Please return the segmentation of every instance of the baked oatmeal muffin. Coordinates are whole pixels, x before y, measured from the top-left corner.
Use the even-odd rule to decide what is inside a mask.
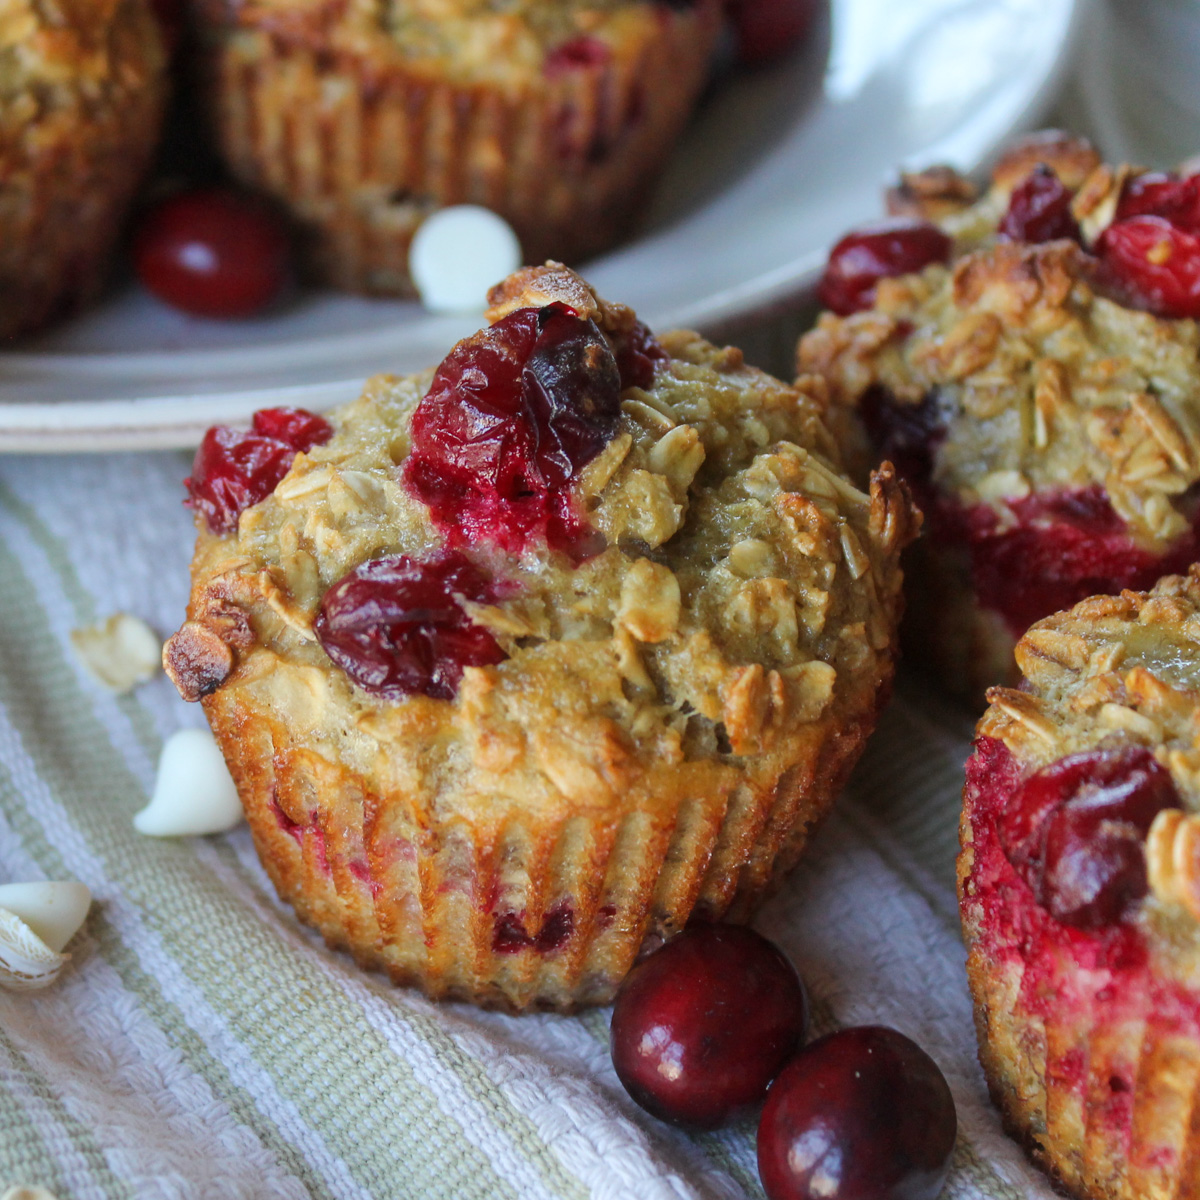
[[[210,430],[188,482],[200,526],[187,624],[169,641],[164,662],[185,697],[201,700],[235,777],[262,860],[282,895],[333,944],[427,993],[511,1008],[564,1008],[608,1000],[643,944],[677,932],[693,913],[745,921],[776,877],[792,866],[859,753],[890,687],[901,581],[897,561],[919,520],[889,466],[876,472],[865,495],[841,474],[820,399],[744,366],[741,354],[682,331],[655,339],[627,308],[599,300],[577,275],[554,264],[518,273],[492,292],[491,326],[457,345],[435,372],[370,380],[361,399],[324,419],[281,409],[258,414],[252,433]]]
[[[8,0],[0,8],[0,339],[27,332],[89,300],[99,291],[130,200],[157,141],[166,95],[166,60],[162,31],[146,0]]]
[[[1017,645],[1022,689],[994,688],[968,768],[959,865],[960,900],[982,1064],[1007,1125],[1055,1180],[1073,1195],[1100,1200],[1171,1200],[1197,1194],[1200,1180],[1200,815],[1200,567],[1185,577],[1167,576],[1150,591],[1092,598],[1034,625]]]
[[[851,236],[835,249],[821,288],[826,302],[844,315],[826,313],[799,345],[799,370],[823,375],[853,455],[893,461],[926,515],[926,532],[908,573],[914,585],[906,634],[917,660],[931,660],[947,687],[977,699],[989,683],[1012,682],[1014,642],[1033,621],[1097,593],[1144,587],[1200,557],[1195,488],[1200,476],[1200,245],[1200,176],[1180,178],[1105,166],[1086,143],[1052,133],[1026,140],[999,163],[988,192],[976,199],[968,181],[944,169],[908,177],[890,198],[899,223]],[[1162,282],[1195,278],[1195,297]]]
[[[553,256],[575,262],[601,251],[626,234],[706,78],[720,19],[720,0],[369,0],[349,5],[318,0],[199,0],[204,70],[220,148],[237,177],[288,206],[308,236],[311,265],[319,276],[343,289],[410,294],[407,253],[416,226],[437,207],[461,203],[481,204],[508,219],[521,241],[527,263]]]

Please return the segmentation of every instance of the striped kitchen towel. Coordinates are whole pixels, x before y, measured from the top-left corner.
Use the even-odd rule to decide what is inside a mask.
[[[193,528],[181,500],[182,455],[13,458],[0,462],[0,882],[76,878],[88,884],[96,900],[62,977],[47,991],[0,994],[0,1192],[12,1184],[40,1184],[62,1200],[169,1197],[501,1200],[759,1197],[752,1124],[692,1137],[650,1119],[624,1095],[607,1058],[608,1011],[515,1018],[431,1002],[357,969],[347,957],[327,949],[277,901],[243,829],[221,837],[164,841],[136,835],[130,817],[146,803],[160,746],[172,730],[204,719],[160,677],[129,696],[115,698],[90,681],[70,652],[69,632],[121,610],[137,614],[165,635],[179,625],[185,602]],[[970,725],[908,684],[893,704],[843,800],[800,867],[756,923],[796,961],[814,996],[818,1030],[869,1021],[890,1024],[918,1040],[940,1063],[956,1095],[961,1131],[946,1197],[1048,1197],[1051,1192],[1002,1133],[977,1066],[953,886],[957,802]]]

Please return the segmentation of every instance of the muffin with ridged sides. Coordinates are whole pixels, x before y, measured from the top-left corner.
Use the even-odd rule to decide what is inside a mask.
[[[492,292],[491,326],[458,344],[433,373],[371,380],[360,400],[324,418],[278,410],[258,414],[253,431],[211,430],[188,482],[200,524],[188,621],[168,644],[164,661],[185,696],[200,699],[234,772],[261,857],[282,895],[333,944],[427,992],[511,1009],[606,1002],[644,944],[672,935],[693,915],[744,920],[801,851],[853,765],[889,691],[901,585],[897,558],[920,520],[890,468],[877,470],[863,494],[840,471],[820,392],[804,393],[744,365],[741,354],[682,331],[654,338],[628,308],[600,300],[577,275],[555,264],[518,273]]]
[[[310,269],[339,288],[380,293],[411,293],[406,256],[413,232],[438,207],[463,203],[481,204],[506,218],[519,235],[527,263],[551,256],[574,262],[596,254],[626,235],[705,81],[720,21],[720,0],[407,0],[355,0],[350,4],[316,0],[201,0],[198,6],[203,76],[219,144],[229,166],[244,183],[270,194],[290,210],[306,237]]]
[[[890,199],[897,218],[881,229],[851,234],[833,253],[821,290],[831,309],[800,342],[799,367],[826,380],[849,455],[894,462],[927,514],[926,533],[914,557],[908,638],[912,659],[933,664],[945,686],[980,702],[986,686],[1016,680],[1013,645],[1031,623],[1094,594],[1148,586],[1200,558],[1200,287],[1187,281],[1200,279],[1200,175],[1166,174],[1104,164],[1085,141],[1045,133],[1022,142],[1000,161],[987,191],[976,197],[969,182],[944,169],[907,177]]]
[[[86,303],[101,289],[127,210],[157,141],[167,92],[166,55],[162,30],[147,0],[9,0],[0,11],[0,339],[26,333]]]
[[[1196,1193],[1200,1162],[1200,836],[1200,567],[1162,580],[1151,591],[1094,597],[1034,625],[1016,647],[1023,680],[1019,689],[993,688],[967,771],[959,864],[960,901],[981,1058],[992,1092],[1009,1128],[1066,1192],[1093,1200],[1175,1200]]]

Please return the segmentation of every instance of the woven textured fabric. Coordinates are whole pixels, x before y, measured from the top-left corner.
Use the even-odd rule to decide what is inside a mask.
[[[429,1001],[361,971],[302,927],[273,894],[243,828],[221,837],[157,841],[134,833],[130,817],[147,802],[159,748],[172,730],[204,720],[161,676],[127,697],[112,697],[89,679],[70,651],[69,632],[121,610],[143,617],[165,636],[183,617],[193,533],[182,499],[183,455],[8,459],[0,463],[0,882],[77,878],[96,898],[61,978],[45,992],[0,993],[0,1185],[37,1184],[68,1198],[372,1198],[670,1200],[759,1197],[752,1123],[693,1138],[644,1115],[624,1094],[607,1059],[608,1012],[514,1018]],[[845,1024],[888,1023],[918,1040],[943,1067],[958,1103],[960,1135],[946,1197],[1015,1200],[1052,1194],[1001,1130],[978,1069],[953,884],[958,798],[971,725],[905,683],[827,827],[756,924],[794,959],[814,996],[817,1033]]]

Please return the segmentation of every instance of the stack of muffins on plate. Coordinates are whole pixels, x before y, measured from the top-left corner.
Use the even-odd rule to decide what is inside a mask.
[[[488,0],[375,0],[347,5],[314,0],[192,0],[183,15],[150,0],[13,0],[0,15],[0,233],[0,338],[30,332],[92,298],[103,286],[114,247],[157,144],[168,88],[168,47],[187,26],[174,63],[186,95],[172,132],[188,140],[199,126],[211,132],[224,167],[252,193],[267,197],[296,233],[304,275],[349,291],[411,295],[407,250],[418,224],[437,208],[464,203],[486,206],[514,226],[527,261],[584,259],[628,236],[652,185],[706,82],[723,15],[721,0],[526,0],[498,5]],[[170,170],[193,170],[176,157]]]

